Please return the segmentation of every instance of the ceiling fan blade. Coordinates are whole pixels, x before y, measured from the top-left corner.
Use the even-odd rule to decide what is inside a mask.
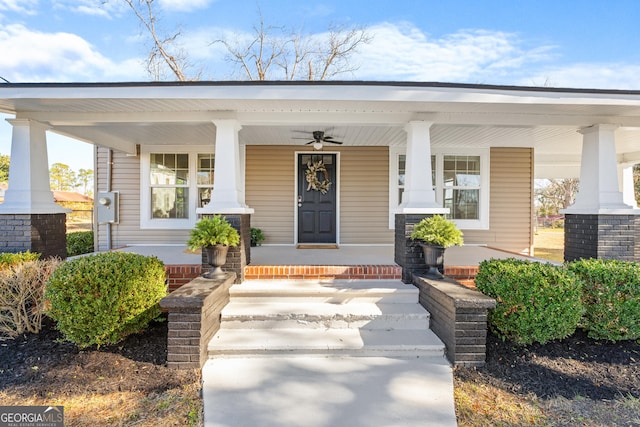
[[[343,143],[342,141],[330,140],[325,139],[326,142],[334,144],[342,145]]]
[[[310,145],[316,142],[317,141],[315,141],[313,140],[308,142],[304,145]]]

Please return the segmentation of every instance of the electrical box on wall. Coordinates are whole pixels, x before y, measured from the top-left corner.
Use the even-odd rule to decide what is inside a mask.
[[[97,219],[99,223],[119,223],[119,214],[118,216],[119,206],[119,192],[98,192],[96,200]]]

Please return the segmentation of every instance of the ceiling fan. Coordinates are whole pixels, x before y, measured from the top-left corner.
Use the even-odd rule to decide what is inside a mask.
[[[317,130],[312,132],[313,139],[305,144],[308,145],[313,145],[314,149],[319,150],[323,147],[323,143],[329,143],[341,145],[344,142],[335,140],[332,136],[326,135],[324,131]],[[296,139],[308,139],[306,138],[293,138]]]

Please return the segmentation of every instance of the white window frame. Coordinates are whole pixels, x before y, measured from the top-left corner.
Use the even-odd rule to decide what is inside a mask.
[[[444,156],[480,156],[480,171],[479,220],[453,220],[460,229],[477,230],[489,230],[490,186],[490,152],[488,148],[454,148],[432,147],[431,155],[435,157],[435,170],[436,182],[434,182],[436,200],[442,207],[443,203],[444,177],[443,172]],[[398,209],[400,202],[398,195],[399,190],[398,179],[398,171],[399,156],[406,154],[406,149],[402,147],[390,147],[389,152],[389,219],[389,229],[395,229],[395,214],[399,212]]]
[[[214,153],[214,148],[210,145],[203,146],[171,145],[145,145],[141,146],[140,161],[140,229],[192,229],[197,219],[196,210],[198,203],[197,166],[197,154]],[[179,154],[189,154],[188,194],[189,200],[188,218],[152,218],[151,213],[150,153]]]

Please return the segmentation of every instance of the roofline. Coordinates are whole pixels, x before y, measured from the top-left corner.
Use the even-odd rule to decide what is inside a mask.
[[[239,86],[243,87],[254,86],[360,86],[393,87],[438,88],[490,90],[551,93],[596,94],[627,95],[640,95],[640,90],[572,88],[504,85],[457,83],[434,82],[396,81],[374,81],[340,80],[306,81],[307,80],[285,81],[270,80],[260,81],[190,81],[186,82],[176,81],[136,82],[66,82],[16,83],[0,83],[0,89],[5,88],[19,89],[24,88],[116,88],[139,87],[228,87]]]

